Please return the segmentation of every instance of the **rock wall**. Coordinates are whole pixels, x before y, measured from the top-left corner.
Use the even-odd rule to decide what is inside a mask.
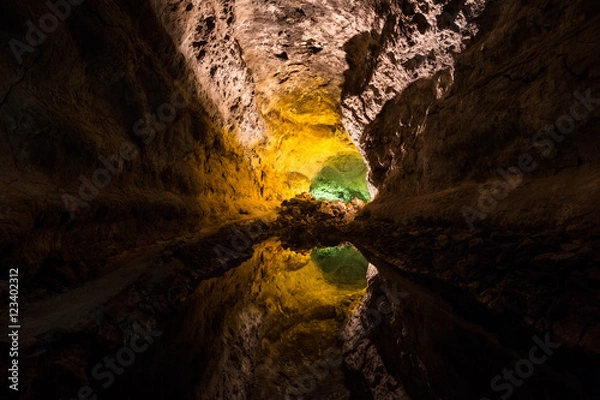
[[[260,201],[260,176],[252,169],[238,142],[231,140],[223,126],[214,124],[206,113],[203,100],[195,94],[195,77],[148,4],[143,1],[120,5],[112,1],[89,2],[63,9],[64,21],[54,17],[47,5],[9,1],[2,4],[2,43],[13,43],[1,51],[0,151],[0,202],[3,212],[0,221],[0,264],[19,268],[27,291],[37,286],[26,282],[39,278],[45,290],[55,290],[98,275],[108,257],[128,247],[149,243],[200,229],[204,225],[235,218],[266,209],[267,203]],[[44,33],[36,27],[45,20],[57,22]],[[28,47],[27,40],[39,45]],[[33,20],[32,29],[25,23]]]
[[[431,78],[437,71],[446,70],[452,75],[455,55],[463,50],[467,41],[477,32],[478,26],[475,20],[484,9],[487,1],[483,0],[456,1],[436,0],[419,1],[405,0],[394,1],[380,0],[375,5],[377,17],[369,29],[361,31],[344,44],[348,68],[344,73],[345,79],[342,97],[343,121],[356,143],[361,142],[365,154],[371,162],[372,168],[378,168],[389,158],[389,154],[375,156],[368,142],[377,140],[362,138],[365,127],[378,117],[384,105],[404,91],[413,82],[422,78]],[[411,120],[402,120],[403,125],[411,124]],[[390,136],[397,133],[390,131]]]
[[[570,2],[537,1],[524,4],[516,2],[491,2],[482,14],[471,20],[478,30],[463,52],[454,56],[455,63],[443,61],[431,76],[417,76],[384,104],[380,112],[367,119],[360,141],[372,170],[371,179],[381,192],[370,209],[377,214],[400,221],[420,215],[460,223],[470,227],[485,224],[551,224],[588,226],[584,220],[598,220],[594,199],[598,193],[598,145],[593,135],[598,127],[598,46],[594,38],[598,36],[598,5],[589,1]],[[385,72],[387,66],[378,63],[369,73],[371,85],[390,85],[387,79],[377,77]],[[468,2],[451,2],[445,7],[457,6],[459,23],[472,14]],[[415,31],[400,38],[400,42],[417,42],[422,35]],[[359,90],[355,96],[368,103],[373,97],[370,90]],[[442,32],[466,32],[469,38],[471,32],[459,25],[446,27]],[[346,104],[355,97],[349,95],[342,101]],[[357,90],[346,84],[346,93]]]
[[[238,136],[244,143],[263,139],[265,134],[264,122],[258,116],[255,94],[255,85],[253,73],[247,64],[237,34],[239,18],[236,11],[236,2],[227,0],[199,1],[173,3],[160,0],[155,0],[150,2],[156,14],[178,50],[184,57],[197,83],[196,90],[202,98],[213,121],[220,126],[226,127],[230,133]]]
[[[451,2],[443,7],[453,7],[473,25],[446,26],[442,31],[467,32],[464,49],[422,75],[395,81],[400,89],[378,103],[369,87],[394,87],[394,81],[384,76],[386,65],[371,58],[382,47],[366,34],[349,48],[349,74],[368,84],[356,87],[346,80],[344,91],[345,116],[360,134],[361,150],[370,164],[371,181],[380,191],[354,224],[353,240],[379,256],[371,259],[383,273],[371,286],[362,313],[377,306],[381,281],[388,284],[418,282],[433,294],[429,301],[420,294],[397,305],[397,313],[384,315],[378,329],[372,331],[356,322],[347,329],[348,346],[345,362],[357,392],[376,399],[388,386],[417,398],[459,398],[503,395],[506,391],[492,385],[492,378],[528,355],[534,335],[550,337],[562,346],[555,359],[537,370],[527,385],[512,387],[511,398],[595,398],[598,356],[598,244],[600,216],[596,204],[600,189],[598,130],[600,100],[598,27],[600,7],[592,1],[563,2],[559,1],[489,2],[476,18],[470,20],[468,2]],[[398,43],[416,43],[422,34],[406,25]]]
[[[598,126],[599,7],[594,1],[374,0],[350,3],[336,0],[288,0],[133,1],[125,5],[109,0],[73,4],[54,28],[47,6],[10,0],[0,5],[0,39],[9,44],[0,52],[0,162],[0,265],[20,267],[25,305],[31,299],[42,318],[30,328],[27,371],[43,371],[28,383],[30,398],[41,392],[61,395],[89,381],[89,362],[111,352],[132,332],[130,316],[138,314],[166,331],[163,341],[146,355],[148,364],[134,367],[109,393],[160,393],[136,384],[162,370],[151,368],[173,355],[190,350],[172,326],[191,336],[219,315],[189,321],[176,312],[203,279],[196,306],[214,289],[206,279],[225,271],[215,271],[214,242],[154,249],[140,262],[141,246],[272,209],[276,203],[310,188],[311,180],[337,157],[363,155],[378,196],[351,222],[360,206],[322,205],[305,198],[285,203],[276,227],[296,242],[314,243],[313,221],[324,220],[323,237],[333,242],[344,234],[371,252],[381,274],[371,274],[367,296],[345,332],[347,386],[356,398],[462,398],[487,394],[490,377],[528,352],[532,335],[552,334],[564,348],[515,398],[538,396],[565,398],[568,392],[591,398],[597,370],[580,367],[598,364],[598,196],[600,189]],[[84,293],[96,322],[75,313],[67,328],[53,303],[41,300],[87,281],[98,292],[111,288],[109,294]],[[405,284],[408,295],[392,305],[377,327],[363,327],[361,319],[386,294],[381,285]],[[238,395],[228,383],[236,380],[235,369],[224,375],[207,375],[199,387],[224,398]],[[178,380],[154,383],[166,391],[180,382],[185,396],[198,381],[191,368]],[[190,353],[173,362],[172,377],[182,365],[206,368],[208,356]],[[223,344],[221,358],[211,359],[213,366],[244,361],[244,352],[227,354]],[[239,290],[234,279],[220,283],[231,301]],[[56,298],[68,305],[89,286]],[[251,270],[252,286],[260,284],[265,272]],[[138,249],[108,263],[110,257],[132,246]],[[49,332],[47,327],[60,321],[62,332]],[[275,383],[275,367],[262,372]],[[235,348],[248,350],[243,341],[231,340]],[[143,280],[131,270],[150,271]],[[106,282],[94,279],[111,272]],[[48,32],[37,32],[40,21]],[[256,396],[269,396],[264,387]]]

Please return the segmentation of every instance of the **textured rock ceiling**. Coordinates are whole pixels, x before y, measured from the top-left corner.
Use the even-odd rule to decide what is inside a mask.
[[[280,194],[285,198],[309,189],[308,183],[332,156],[357,153],[348,138],[364,153],[361,137],[365,128],[379,113],[384,104],[417,79],[429,77],[443,69],[449,77],[438,87],[438,95],[442,94],[453,74],[453,57],[477,31],[474,20],[485,7],[485,0],[463,2],[459,4],[435,1],[389,3],[385,1],[346,2],[336,1],[235,1],[215,0],[175,3],[156,1],[152,4],[178,49],[183,53],[198,85],[198,90],[213,120],[224,127],[246,147],[254,165],[259,164],[275,186],[273,195]],[[376,193],[376,188],[371,186],[371,194]]]
[[[196,79],[201,97],[205,99],[212,120],[226,127],[227,132],[242,143],[255,166],[259,166],[272,186],[265,189],[265,197],[287,198],[310,189],[310,182],[333,156],[358,154],[341,121],[340,106],[343,72],[346,67],[343,43],[358,31],[369,28],[375,18],[375,11],[370,3],[352,7],[335,2],[308,2],[197,1],[174,6],[166,2],[155,2],[154,7],[177,46],[184,55]]]

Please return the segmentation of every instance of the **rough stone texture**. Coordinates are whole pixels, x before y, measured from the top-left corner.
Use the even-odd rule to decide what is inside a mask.
[[[365,127],[378,117],[384,105],[406,89],[410,84],[418,79],[432,77],[437,71],[446,70],[452,75],[455,55],[465,48],[465,42],[472,38],[478,29],[475,19],[485,7],[487,0],[461,0],[443,1],[433,0],[419,1],[407,0],[393,1],[379,0],[377,4],[377,19],[369,29],[360,32],[344,44],[349,68],[344,74],[345,78],[342,102],[343,122],[356,143],[365,142],[362,138]],[[376,153],[367,147],[363,147],[363,153],[368,154],[373,168],[378,168],[390,155]],[[410,125],[417,127],[411,119],[400,118],[399,126]],[[397,132],[388,132],[390,137]],[[375,157],[382,157],[375,162]]]
[[[213,121],[239,137],[244,143],[265,139],[265,123],[259,118],[256,105],[254,76],[245,59],[238,32],[244,25],[237,14],[238,2],[227,0],[204,1],[198,0],[174,3],[170,1],[152,0],[152,4],[164,27],[171,37],[178,50],[184,55],[187,64],[193,72],[199,94],[204,101]]]
[[[381,112],[366,128],[361,138],[372,172],[372,179],[381,192],[371,210],[399,221],[420,215],[459,222],[463,219],[460,207],[467,206],[477,211],[477,225],[483,219],[500,225],[531,223],[567,225],[599,220],[594,200],[598,195],[598,145],[593,135],[598,129],[598,107],[591,105],[592,111],[577,106],[573,112],[581,115],[571,134],[563,135],[555,128],[557,140],[543,133],[531,140],[539,130],[556,123],[559,117],[570,114],[577,97],[574,93],[598,95],[598,45],[592,38],[598,37],[598,6],[588,0],[569,3],[542,1],[523,5],[516,2],[492,3],[478,20],[480,32],[456,59],[454,79],[448,71],[441,71],[430,78],[419,79],[385,104]],[[537,166],[533,171],[523,172],[523,186],[512,182],[508,195],[499,170],[519,166],[519,157],[527,154],[532,156],[521,163]]]
[[[97,276],[103,268],[106,258],[130,246],[141,245],[197,229],[203,224],[212,224],[256,211],[253,201],[259,199],[260,177],[251,167],[239,145],[231,141],[209,122],[201,103],[190,88],[192,77],[185,62],[147,4],[141,0],[121,7],[111,1],[85,2],[73,9],[69,18],[57,28],[33,54],[25,54],[25,64],[19,65],[8,46],[2,46],[0,69],[3,77],[0,90],[0,158],[3,166],[0,172],[0,202],[3,211],[0,221],[0,259],[3,265],[18,267],[24,284],[39,276],[41,287],[52,291]],[[97,168],[105,168],[98,158],[118,155],[123,143],[130,143],[137,156],[131,161],[124,161],[122,170],[96,193],[86,189],[88,200],[71,215],[62,198],[67,195],[79,198],[80,176],[92,181]],[[4,2],[2,41],[23,37],[27,31],[24,22],[29,18],[37,19],[49,11],[43,4]],[[188,102],[172,116],[150,136],[137,136],[134,127],[139,118],[161,111],[161,105],[172,102],[174,97],[182,104],[181,91]],[[22,294],[33,287],[28,282]],[[106,177],[99,177],[102,186]]]
[[[202,97],[208,99],[210,115],[217,121],[222,121],[231,133],[244,144],[254,166],[261,169],[266,178],[282,184],[274,191],[265,190],[265,197],[284,199],[309,189],[309,182],[332,156],[356,151],[341,121],[339,111],[342,85],[344,80],[343,72],[346,68],[344,43],[359,32],[367,31],[380,22],[377,15],[379,5],[372,1],[349,4],[339,1],[300,1],[276,0],[263,2],[218,0],[209,2],[198,0],[174,5],[165,1],[154,1],[154,6],[176,45],[182,51],[199,85]],[[326,142],[333,138],[339,145],[335,148]]]
[[[527,354],[533,332],[540,336],[547,332],[564,346],[556,362],[534,378],[543,380],[518,389],[512,398],[595,398],[598,370],[592,366],[599,358],[596,336],[598,321],[597,253],[600,215],[596,203],[600,191],[599,148],[595,135],[599,126],[599,108],[593,104],[573,106],[579,94],[598,99],[599,35],[599,6],[592,1],[563,2],[555,1],[511,2],[491,2],[474,22],[479,31],[456,58],[453,66],[413,81],[387,101],[361,132],[361,147],[371,167],[371,178],[380,193],[365,209],[353,228],[355,240],[379,255],[382,268],[387,260],[413,282],[419,282],[457,309],[467,310],[465,319],[477,326],[481,334],[451,341],[463,343],[461,356],[442,351],[437,343],[426,343],[429,336],[448,332],[411,319],[412,311],[403,311],[403,323],[385,320],[380,334],[373,334],[363,346],[378,346],[388,372],[403,383],[408,393],[419,398],[447,398],[490,395],[490,379]],[[536,133],[549,125],[565,123],[564,115],[578,117],[572,133]],[[377,376],[377,367],[359,368],[352,360],[355,355],[348,355],[348,365],[365,383]],[[475,373],[458,364],[464,353],[477,368]],[[397,348],[413,348],[406,359],[390,356]],[[371,99],[373,95],[364,89],[355,96]],[[481,340],[489,334],[498,337],[499,345],[492,346],[493,339]],[[522,168],[520,174],[501,172],[516,166]],[[493,353],[503,362],[490,366]],[[455,362],[457,372],[461,377],[446,369]],[[436,356],[425,354],[432,348],[437,348]],[[365,66],[369,58],[353,62]],[[428,324],[436,317],[425,313]],[[381,77],[375,81],[384,86],[387,81]],[[387,232],[377,238],[369,233]],[[462,394],[447,392],[451,386]],[[482,350],[487,358],[477,358]],[[399,334],[408,328],[409,336]]]

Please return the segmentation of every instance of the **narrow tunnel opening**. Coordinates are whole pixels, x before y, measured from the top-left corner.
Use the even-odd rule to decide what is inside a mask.
[[[319,81],[308,80],[300,84],[296,82],[293,87],[284,89],[265,102],[262,113],[266,123],[266,145],[256,151],[268,162],[262,165],[267,177],[275,181],[274,196],[283,200],[292,198],[302,193],[309,193],[318,201],[338,201],[348,203],[355,199],[368,203],[372,197],[367,183],[368,171],[366,161],[351,138],[342,121],[339,93],[323,87]]]
[[[323,200],[331,201],[340,200],[347,203],[354,199],[358,199],[366,203],[370,201],[371,197],[367,185],[367,168],[364,160],[357,154],[343,154],[332,157],[325,162],[325,165],[311,181],[310,192],[318,201]]]

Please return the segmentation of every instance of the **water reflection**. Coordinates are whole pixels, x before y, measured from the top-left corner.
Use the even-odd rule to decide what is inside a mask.
[[[357,250],[349,244],[303,252],[284,249],[278,240],[270,239],[256,246],[253,257],[239,266],[228,271],[225,275],[202,282],[196,294],[197,304],[194,321],[190,321],[205,353],[202,358],[207,361],[197,393],[197,399],[228,399],[245,398],[250,399],[283,398],[287,382],[307,373],[307,366],[320,359],[332,348],[342,348],[337,336],[365,294],[367,261]],[[328,398],[335,393],[344,392],[342,370],[329,371],[327,376],[311,394],[315,398]]]
[[[366,277],[366,273],[369,263],[356,248],[349,244],[333,247],[315,248],[311,253],[311,259],[323,272],[327,281],[336,285],[347,285],[361,288],[365,288],[367,284]]]

